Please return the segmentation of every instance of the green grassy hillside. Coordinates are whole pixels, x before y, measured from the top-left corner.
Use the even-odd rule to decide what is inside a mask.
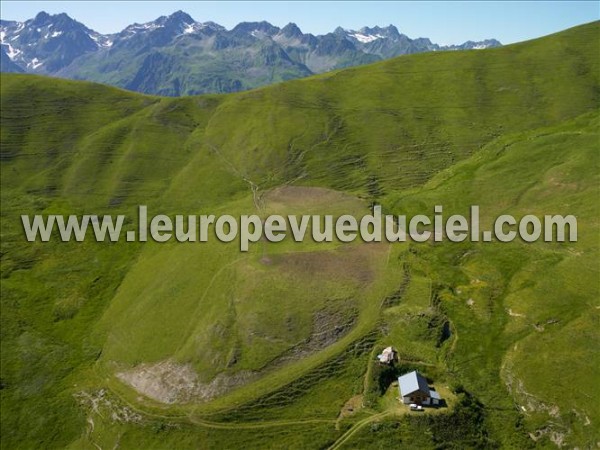
[[[599,440],[597,330],[599,289],[598,244],[599,23],[593,23],[537,40],[492,50],[414,55],[232,95],[171,98],[143,96],[93,84],[15,74],[1,75],[1,190],[2,275],[1,354],[2,448],[328,448],[459,448],[594,447]],[[147,204],[152,214],[365,214],[373,200],[392,213],[431,213],[438,203],[450,214],[467,213],[470,204],[481,205],[483,225],[499,214],[576,214],[580,240],[575,243],[471,243],[377,244],[257,243],[243,254],[236,243],[93,243],[25,242],[19,214],[127,214],[134,230],[136,205]],[[410,369],[423,371],[447,400],[448,408],[410,415],[395,399],[394,376]],[[398,368],[386,371],[374,363],[374,354],[388,344],[400,349]]]

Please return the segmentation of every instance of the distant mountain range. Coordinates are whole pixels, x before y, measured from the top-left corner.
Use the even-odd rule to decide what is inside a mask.
[[[363,28],[357,31],[338,28],[330,33],[318,36],[303,33],[293,22],[280,29],[267,22],[242,22],[231,30],[212,22],[197,22],[184,12],[179,11],[144,24],[132,24],[117,34],[103,35],[70,18],[67,14],[50,15],[42,11],[33,19],[22,22],[1,20],[0,25],[1,48],[0,53],[2,72],[24,72],[100,82],[139,92],[171,96],[240,91],[285,80],[295,79],[336,69],[369,63],[406,54],[433,51],[480,49],[501,46],[495,38],[478,42],[468,41],[460,45],[438,45],[425,38],[412,39],[400,33],[395,26]]]

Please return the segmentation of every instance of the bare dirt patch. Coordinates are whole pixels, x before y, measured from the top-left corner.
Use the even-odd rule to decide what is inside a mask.
[[[202,383],[191,365],[177,363],[171,360],[150,364],[142,364],[129,370],[117,373],[117,377],[140,393],[156,401],[167,404],[182,403],[187,403],[191,401],[208,401],[230,390],[235,387],[248,382],[257,377],[258,373],[247,371],[243,371],[232,374],[221,373],[208,383]]]
[[[317,311],[313,318],[313,324],[312,331],[309,337],[285,352],[268,365],[269,368],[281,366],[287,363],[299,360],[319,351],[335,343],[350,331],[355,324],[358,314],[358,310],[354,308],[344,311],[327,308],[320,311]]]
[[[359,411],[363,406],[363,395],[356,395],[348,400],[344,405],[341,410],[339,415],[338,420],[352,415]]]
[[[109,395],[109,394],[104,388],[96,391],[81,391],[74,394],[74,396],[80,405],[86,409],[92,414],[96,414],[102,417],[109,417],[111,421],[121,423],[142,423],[143,420],[141,415],[130,408],[122,404],[117,400]],[[93,417],[90,415],[87,419],[89,426],[89,434],[93,433],[95,428]]]
[[[361,284],[368,284],[373,281],[375,274],[372,264],[375,254],[384,257],[388,247],[384,244],[360,244],[356,245],[346,245],[331,251],[301,252],[270,256],[273,263],[279,265],[283,271],[295,274],[300,273],[308,277],[328,279],[348,278]]]
[[[356,197],[342,192],[320,187],[298,186],[287,186],[280,186],[271,190],[265,194],[265,201],[277,204],[283,204],[292,206],[297,205],[303,205],[307,203],[321,204],[326,205],[342,201],[346,201],[354,203],[358,205],[362,203]]]
[[[514,312],[511,308],[508,308],[507,313],[512,317],[525,317],[525,315],[523,314]]]

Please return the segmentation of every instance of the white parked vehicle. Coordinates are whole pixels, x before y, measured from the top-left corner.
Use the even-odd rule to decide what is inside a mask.
[[[418,405],[413,403],[408,406],[410,406],[410,410],[415,411],[424,411],[424,408],[420,405]]]

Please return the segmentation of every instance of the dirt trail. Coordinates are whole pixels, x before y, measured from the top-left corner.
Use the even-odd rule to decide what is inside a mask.
[[[381,413],[375,414],[364,419],[363,419],[355,424],[345,433],[333,443],[333,445],[329,447],[329,450],[336,450],[340,448],[356,433],[362,428],[370,423],[381,419],[392,414],[393,413],[387,411]]]

